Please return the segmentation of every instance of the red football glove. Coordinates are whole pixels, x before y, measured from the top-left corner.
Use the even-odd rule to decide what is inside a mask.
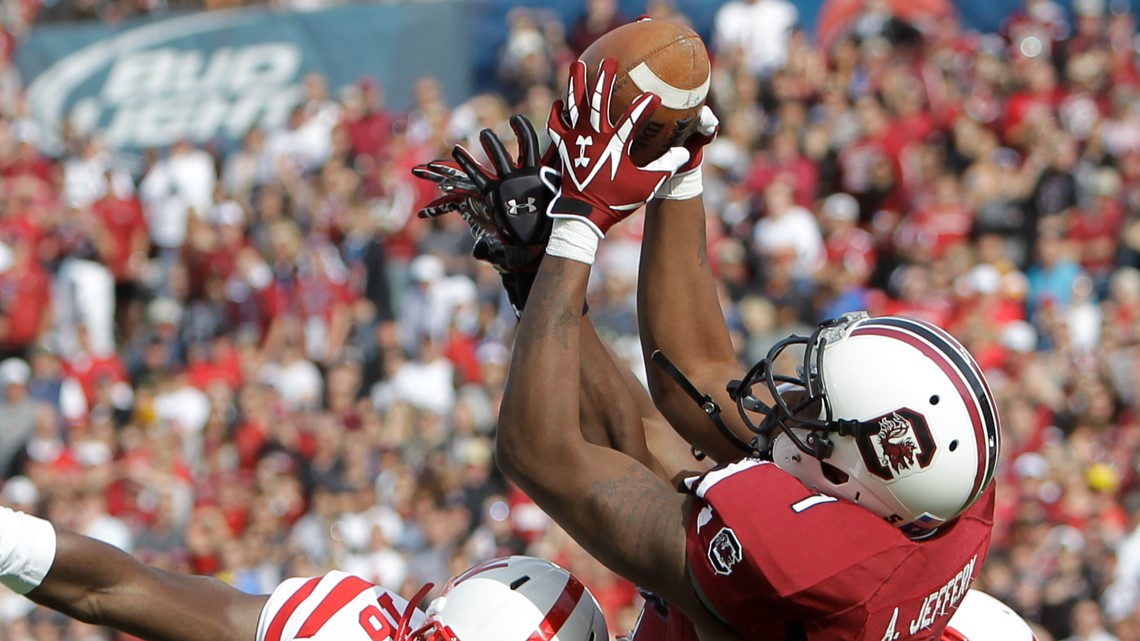
[[[572,64],[566,101],[555,101],[548,122],[548,131],[561,159],[562,183],[549,211],[550,218],[573,218],[587,222],[600,238],[614,224],[629,216],[651,198],[656,190],[690,158],[690,152],[682,147],[674,147],[645,167],[636,166],[629,155],[634,135],[661,103],[658,96],[648,93],[642,94],[629,107],[615,126],[608,116],[618,61],[607,58],[599,65],[597,81],[591,92],[587,91],[585,63],[577,60]]]

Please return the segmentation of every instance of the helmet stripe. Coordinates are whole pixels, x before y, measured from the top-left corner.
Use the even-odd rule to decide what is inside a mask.
[[[873,319],[889,325],[906,328],[925,339],[936,347],[956,365],[956,369],[966,380],[976,399],[983,418],[984,438],[980,443],[986,454],[986,472],[981,488],[987,488],[996,471],[1000,446],[1000,420],[989,386],[975,360],[956,339],[939,327],[926,322],[896,317]]]
[[[988,407],[994,420],[994,425],[1000,425],[999,416],[992,392],[986,379],[975,359],[966,352],[964,347],[952,347],[961,345],[955,338],[942,328],[928,323],[920,326],[930,330],[944,339],[952,348],[952,353],[965,353],[966,358],[964,359],[981,384],[985,401],[983,408]],[[996,441],[995,445],[1000,445],[1000,428],[994,431]]]
[[[552,641],[574,611],[581,600],[584,592],[584,587],[576,578],[568,574],[568,580],[566,585],[551,609],[539,623],[537,630],[528,637],[527,641]]]
[[[957,391],[968,411],[974,432],[979,462],[983,464],[982,471],[976,474],[971,492],[965,506],[976,500],[991,479],[996,462],[996,446],[987,447],[991,440],[986,436],[989,431],[996,433],[996,424],[990,407],[985,399],[985,392],[980,380],[959,352],[951,344],[917,323],[897,318],[877,318],[861,324],[852,332],[852,336],[863,334],[877,335],[899,340],[917,349],[942,369]]]

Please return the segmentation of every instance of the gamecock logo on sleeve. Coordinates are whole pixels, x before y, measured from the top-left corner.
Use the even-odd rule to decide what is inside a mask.
[[[709,543],[708,556],[716,574],[723,575],[729,575],[735,565],[743,560],[742,547],[732,528],[722,527]]]
[[[923,415],[908,408],[902,408],[866,422],[878,425],[878,432],[856,438],[863,459],[868,469],[877,476],[888,481],[908,476],[929,466],[937,447]]]

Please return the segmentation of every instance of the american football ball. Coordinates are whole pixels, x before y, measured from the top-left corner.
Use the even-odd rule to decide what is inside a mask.
[[[669,21],[642,20],[621,26],[603,35],[584,51],[580,58],[587,66],[589,87],[595,82],[599,64],[603,58],[614,58],[619,62],[610,108],[611,121],[615,123],[640,93],[651,92],[661,97],[661,105],[636,135],[631,155],[636,164],[643,166],[662,155],[668,148],[683,143],[696,126],[700,108],[704,105],[710,85],[711,68],[707,50],[699,35],[684,25]]]

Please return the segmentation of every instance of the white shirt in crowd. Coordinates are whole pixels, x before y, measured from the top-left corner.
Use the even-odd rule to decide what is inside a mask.
[[[115,351],[114,337],[115,287],[114,277],[105,265],[94,261],[69,257],[63,261],[52,285],[54,330],[55,334],[53,341],[60,354],[74,354],[83,349],[78,339],[78,325],[85,325],[87,332],[87,350],[98,357]]]
[[[216,178],[215,168],[211,156],[202,149],[176,150],[167,157],[155,163],[140,183],[140,195],[152,242],[158,247],[166,249],[178,249],[185,243],[190,210],[203,214],[212,207]]]
[[[797,206],[792,206],[779,215],[762,217],[754,228],[753,236],[755,244],[762,254],[771,254],[786,250],[793,250],[795,257],[794,273],[798,276],[808,276],[821,266],[824,258],[824,248],[821,232],[814,216],[807,209]]]
[[[292,412],[304,411],[316,409],[320,404],[324,387],[323,378],[320,371],[314,363],[302,357],[295,357],[284,363],[270,363],[265,365],[259,374],[261,380],[273,386],[277,391],[282,403]]]
[[[742,49],[744,63],[757,76],[766,76],[783,67],[787,60],[789,36],[798,19],[798,11],[791,3],[784,0],[733,0],[722,6],[715,16],[713,40],[715,50],[722,53],[733,48]]]

